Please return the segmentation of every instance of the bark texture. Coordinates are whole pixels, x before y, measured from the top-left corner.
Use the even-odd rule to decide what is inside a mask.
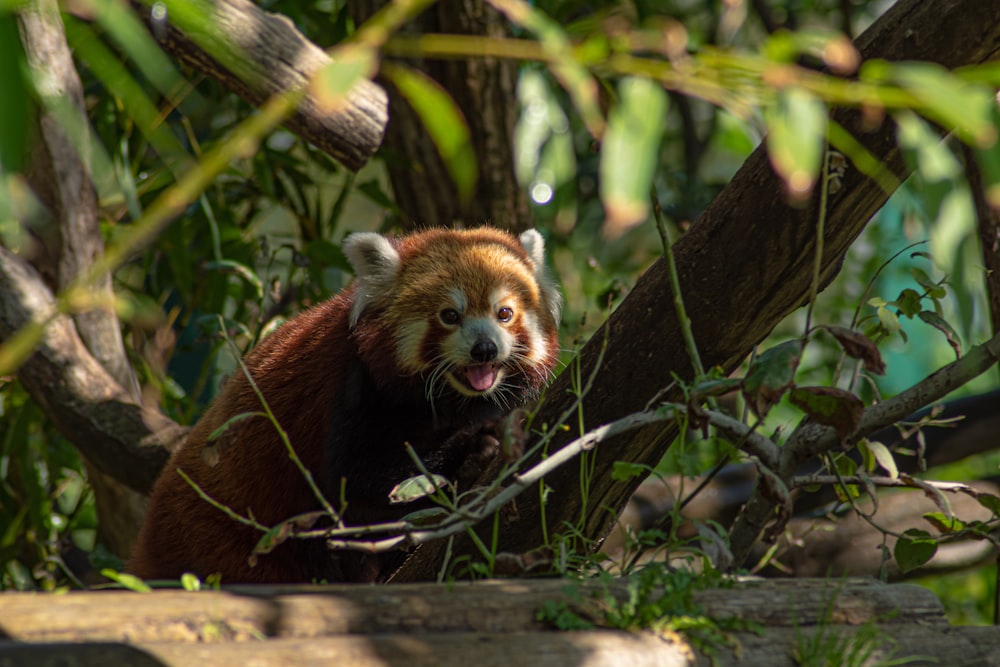
[[[304,37],[286,16],[265,11],[249,0],[212,0],[205,5],[211,10],[210,20],[203,26],[184,32],[168,19],[153,25],[153,32],[163,49],[184,63],[211,77],[257,107],[271,96],[304,87],[312,75],[332,61],[324,51]],[[337,109],[325,109],[310,92],[285,124],[289,129],[326,152],[355,172],[366,164],[381,144],[388,116],[388,104],[385,92],[371,81],[361,80]],[[135,7],[148,18],[149,10],[137,2]]]

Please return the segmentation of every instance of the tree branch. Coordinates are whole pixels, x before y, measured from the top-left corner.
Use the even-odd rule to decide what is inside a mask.
[[[940,369],[919,383],[895,396],[866,409],[853,440],[859,439],[879,429],[902,419],[917,409],[938,400],[1000,362],[1000,333],[984,344],[975,347],[964,357]],[[821,453],[839,448],[844,444],[833,428],[805,422],[792,435],[782,450],[778,474],[782,480],[792,480],[797,468],[804,462]],[[774,507],[764,496],[759,487],[754,490],[749,501],[736,518],[730,536],[734,562],[738,567],[744,563],[761,532],[774,515]]]
[[[41,343],[19,371],[21,381],[60,431],[100,470],[127,484],[137,491],[147,494],[171,452],[180,442],[186,430],[159,412],[137,404],[87,351],[70,319],[62,315],[52,316],[56,311],[55,300],[37,272],[22,259],[0,246],[0,338],[6,338],[27,325],[50,320]]]
[[[301,34],[286,16],[265,11],[249,0],[211,0],[204,4],[212,10],[208,23],[210,31],[185,33],[167,17],[165,24],[158,22],[154,33],[163,49],[184,63],[208,75],[253,105],[258,106],[274,95],[304,87],[316,72],[332,61],[327,54]],[[352,89],[341,107],[327,111],[310,91],[285,123],[289,129],[326,152],[354,171],[360,169],[380,147],[388,120],[388,100],[384,90],[371,81],[362,80]],[[137,2],[132,4],[148,23],[151,10]],[[239,63],[228,67],[221,63]]]

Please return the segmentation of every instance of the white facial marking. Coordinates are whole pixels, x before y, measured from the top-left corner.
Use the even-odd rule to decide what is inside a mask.
[[[423,342],[427,334],[429,326],[425,321],[416,320],[403,323],[397,333],[397,358],[403,370],[410,373],[417,373],[422,371],[426,366],[428,360],[421,359]]]

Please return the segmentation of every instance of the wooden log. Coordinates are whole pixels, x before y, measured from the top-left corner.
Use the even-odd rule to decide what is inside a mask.
[[[430,585],[366,586],[239,586],[220,591],[157,591],[148,595],[121,591],[77,592],[59,596],[28,593],[0,594],[0,636],[24,642],[92,641],[113,642],[193,642],[220,639],[236,641],[266,637],[304,639],[356,634],[499,633],[533,632],[548,629],[535,615],[546,601],[570,601],[564,589],[573,583],[552,579]],[[810,626],[825,623],[856,625],[874,621],[944,626],[943,606],[931,592],[914,585],[886,585],[870,580],[773,580],[743,582],[730,589],[701,590],[694,598],[710,618],[741,618],[770,627]],[[586,585],[584,597],[602,591],[601,587]],[[623,584],[612,589],[621,598],[627,593]]]
[[[598,629],[580,632],[548,631],[535,614],[545,600],[568,600],[565,580],[511,580],[447,585],[349,586],[238,586],[219,591],[191,592],[163,590],[145,594],[118,591],[76,592],[63,595],[8,593],[0,595],[0,666],[72,664],[78,666],[173,667],[202,664],[224,667],[282,666],[296,664],[335,664],[339,667],[427,667],[474,664],[478,667],[620,666],[703,667],[713,663],[710,656],[698,653],[677,634]],[[846,664],[847,656],[868,655],[870,659],[849,664],[874,664],[872,660],[912,659],[905,664],[1000,665],[1000,628],[957,628],[946,624],[940,602],[928,590],[912,585],[886,585],[868,579],[843,580],[757,580],[741,582],[731,588],[697,592],[695,599],[707,616],[718,619],[736,617],[757,622],[761,631],[733,633],[735,644],[714,646],[715,663],[723,667],[790,667],[803,664]],[[604,589],[587,583],[583,597]],[[614,595],[626,595],[622,584],[613,587]]]
[[[142,644],[102,643],[81,644],[77,643],[24,645],[0,642],[0,665],[71,665],[78,667],[187,667],[193,665],[210,665],[214,667],[289,667],[301,665],[335,665],[339,667],[418,667],[474,665],[478,667],[510,667],[518,665],[537,667],[686,667],[696,665],[695,658],[689,647],[681,643],[667,641],[651,634],[635,634],[613,631],[591,631],[568,633],[521,633],[510,635],[467,633],[454,634],[354,636],[308,640],[283,639],[255,642],[216,643],[146,643]]]

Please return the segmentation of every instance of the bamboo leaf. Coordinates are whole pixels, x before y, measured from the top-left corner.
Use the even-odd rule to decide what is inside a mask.
[[[790,195],[798,201],[807,197],[816,183],[820,170],[827,128],[827,106],[810,92],[797,88],[787,88],[779,91],[775,104],[768,108],[765,115],[768,131],[766,142],[771,162],[776,172],[787,185]]]
[[[605,233],[614,238],[648,218],[650,207],[650,189],[658,162],[667,104],[667,95],[659,84],[643,77],[630,77],[621,81],[619,88],[619,101],[611,112],[601,151],[600,166],[600,192],[606,215]]]
[[[475,154],[471,146],[468,125],[454,100],[434,81],[419,71],[397,65],[384,65],[381,72],[389,78],[419,116],[436,147],[455,185],[460,199],[467,200],[472,196],[478,177],[478,167]]]

